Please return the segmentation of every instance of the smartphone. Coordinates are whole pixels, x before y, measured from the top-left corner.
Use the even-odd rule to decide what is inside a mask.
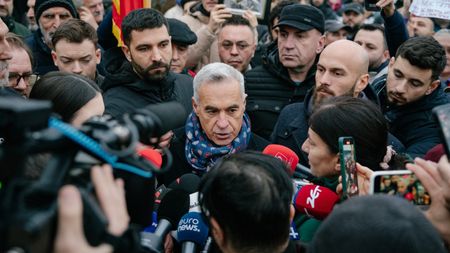
[[[376,3],[380,0],[365,0],[364,3],[365,9],[368,11],[379,11],[381,10],[377,5],[376,7]]]
[[[430,195],[426,192],[424,187],[421,183],[411,171],[407,170],[395,170],[391,171],[377,171],[372,174],[370,181],[370,194],[386,194],[401,197],[417,205],[431,205],[431,200]]]
[[[435,107],[432,111],[440,126],[440,132],[443,144],[444,144],[446,154],[449,159],[450,159],[450,104],[446,104],[439,106]]]
[[[339,137],[339,145],[340,163],[342,180],[343,192],[343,198],[345,199],[353,196],[358,195],[359,191],[358,184],[356,167],[355,148],[354,141],[352,137]]]

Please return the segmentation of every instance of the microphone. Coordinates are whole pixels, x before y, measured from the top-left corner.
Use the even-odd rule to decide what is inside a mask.
[[[159,207],[158,214],[158,224],[156,229],[154,233],[141,232],[141,244],[145,247],[152,251],[157,252],[163,252],[164,250],[163,245],[165,237],[169,232],[172,228],[178,224],[181,218],[189,209],[189,194],[184,191],[180,190],[171,190],[164,196]]]
[[[182,217],[178,225],[177,234],[178,239],[182,244],[182,253],[192,253],[197,252],[198,247],[203,246],[206,242],[208,237],[209,231],[207,224],[204,221],[200,213],[196,212],[189,212]]]
[[[294,200],[294,205],[296,210],[309,216],[317,219],[321,220],[325,219],[332,210],[335,205],[339,200],[339,196],[334,192],[328,188],[316,185],[305,185],[298,191]]]
[[[188,193],[190,194],[198,191],[198,187],[200,182],[200,177],[192,173],[187,173],[176,179],[171,183],[169,184],[168,188],[172,189],[176,189],[183,190]]]
[[[161,155],[159,152],[152,148],[146,147],[148,148],[144,148],[138,151],[139,156],[140,156],[144,158],[149,161],[159,169],[160,169],[162,164],[162,160],[163,160]]]
[[[291,175],[304,179],[311,181],[315,176],[311,174],[310,169],[298,163],[299,162],[299,158],[295,152],[289,148],[282,145],[276,144],[270,144],[261,152],[264,154],[273,156],[285,162],[291,169]]]

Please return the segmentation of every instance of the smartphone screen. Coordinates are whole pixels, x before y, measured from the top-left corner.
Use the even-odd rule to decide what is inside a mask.
[[[421,183],[411,171],[405,170],[403,171],[397,171],[375,172],[373,176],[371,181],[372,193],[376,194],[379,193],[386,194],[403,198],[411,202],[416,205],[430,205],[431,201],[430,195],[426,192],[424,187]]]
[[[365,0],[364,3],[365,9],[369,11],[379,11],[381,10],[377,5],[376,7],[376,3],[380,0]]]
[[[359,193],[356,168],[355,151],[354,141],[352,137],[339,137],[340,159],[341,171],[343,190],[343,197],[346,198],[356,195]]]

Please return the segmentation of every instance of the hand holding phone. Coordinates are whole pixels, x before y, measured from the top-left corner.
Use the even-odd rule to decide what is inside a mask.
[[[441,140],[444,145],[446,154],[449,159],[450,155],[450,104],[446,104],[439,106],[435,107],[432,111],[434,115],[440,126]]]
[[[411,171],[407,170],[394,170],[392,171],[378,171],[373,173],[371,179],[371,186],[370,193],[373,194],[381,193],[384,194],[401,197],[417,205],[430,205],[431,201],[430,195],[426,192],[424,187],[421,183]]]
[[[356,165],[355,152],[354,141],[352,137],[339,137],[339,145],[340,163],[342,180],[343,192],[343,198],[345,199],[359,194],[358,180],[357,175]]]
[[[382,10],[375,4],[380,0],[365,0],[364,3],[365,9],[368,11],[378,11]]]

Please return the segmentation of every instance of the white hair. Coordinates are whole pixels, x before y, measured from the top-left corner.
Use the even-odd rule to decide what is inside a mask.
[[[197,103],[199,98],[198,95],[198,90],[200,86],[206,83],[210,83],[208,84],[219,82],[228,79],[233,79],[239,82],[240,86],[241,94],[244,99],[245,93],[244,78],[241,72],[230,66],[224,63],[216,62],[217,63],[212,63],[204,66],[196,75],[193,81],[193,93],[194,99]]]

